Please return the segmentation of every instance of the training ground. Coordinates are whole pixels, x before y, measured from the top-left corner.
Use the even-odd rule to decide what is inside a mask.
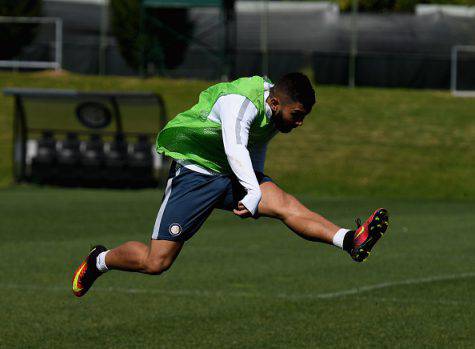
[[[0,348],[75,347],[241,348],[380,347],[473,347],[475,340],[475,268],[475,181],[474,177],[475,99],[454,99],[448,92],[324,87],[319,90],[319,105],[300,130],[277,138],[270,147],[266,172],[310,207],[345,227],[353,227],[356,216],[365,219],[376,207],[387,207],[390,213],[390,228],[366,263],[357,264],[335,247],[308,242],[294,235],[279,222],[268,219],[242,220],[227,212],[217,211],[185,246],[173,267],[160,277],[112,271],[100,279],[84,298],[75,298],[70,290],[72,273],[94,242],[111,247],[128,240],[148,241],[162,197],[162,190],[131,191],[53,188],[11,184],[11,100],[0,96],[0,159],[0,310]],[[74,75],[20,74],[1,73],[0,86],[18,86],[115,90],[152,90],[163,94],[171,115],[191,105],[208,82],[171,80],[82,77]]]

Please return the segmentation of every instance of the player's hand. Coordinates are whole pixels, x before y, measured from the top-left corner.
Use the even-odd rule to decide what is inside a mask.
[[[246,207],[240,202],[239,201],[237,209],[233,209],[233,213],[238,216],[242,218],[245,218],[252,217],[252,215],[250,211],[246,209]]]

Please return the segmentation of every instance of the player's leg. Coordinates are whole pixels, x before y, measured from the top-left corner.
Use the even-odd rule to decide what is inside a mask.
[[[106,257],[106,265],[116,269],[140,272],[150,274],[160,274],[171,266],[186,241],[190,239],[200,228],[219,202],[230,181],[225,177],[217,175],[209,175],[196,172],[173,163],[162,204],[158,213],[152,234],[152,240],[150,246],[135,242],[129,242],[109,252]]]
[[[373,247],[386,230],[388,225],[388,214],[386,209],[377,209],[368,219],[364,224],[358,223],[357,229],[353,231],[339,227],[318,214],[310,210],[301,203],[293,196],[285,192],[274,183],[270,181],[266,181],[261,183],[262,198],[258,208],[259,215],[280,219],[285,224],[293,231],[302,237],[309,240],[323,242],[337,246],[348,252],[355,261],[360,262],[366,259],[369,255]]]
[[[142,243],[134,241],[127,242],[111,250],[107,250],[104,246],[98,245],[93,247],[83,262],[75,272],[73,276],[73,292],[76,296],[80,297],[86,294],[97,278],[109,270],[113,269],[138,272],[155,275],[158,275],[169,269],[181,250],[184,242],[180,242],[161,240],[151,240],[150,245],[146,245]]]
[[[297,234],[306,239],[313,241],[317,241],[332,244],[334,236],[341,228],[318,214],[312,211],[302,204],[297,198],[281,189],[274,183],[269,181],[261,184],[262,198],[258,207],[258,212],[260,216],[265,216],[279,219]]]
[[[86,259],[76,271],[73,277],[73,291],[76,296],[83,296],[98,277],[110,269],[139,272],[149,274],[160,274],[169,268],[179,253],[185,241],[191,238],[199,229],[215,207],[220,202],[230,183],[230,179],[225,176],[200,174],[173,163],[170,172],[161,207],[158,213],[152,235],[152,240],[149,246],[139,242],[131,241],[109,251],[103,246],[97,246],[91,251]]]
[[[134,241],[127,242],[105,253],[105,267],[110,270],[114,269],[126,271],[131,271],[154,275],[158,275],[169,269],[184,245],[184,241],[152,240],[149,245]]]

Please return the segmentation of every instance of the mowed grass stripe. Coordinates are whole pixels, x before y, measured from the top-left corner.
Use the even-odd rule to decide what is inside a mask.
[[[475,149],[472,145],[475,136],[474,99],[452,97],[448,91],[432,91],[364,88],[348,89],[344,87],[317,86],[318,102],[311,114],[306,118],[304,126],[288,135],[279,135],[270,143],[266,170],[277,182],[292,192],[311,193],[326,196],[336,195],[342,196],[461,199],[475,199],[475,179],[469,170],[474,167]],[[15,86],[93,90],[152,91],[162,94],[171,117],[188,108],[197,101],[198,94],[213,82],[163,79],[141,79],[125,77],[99,77],[70,74],[57,75],[44,73],[28,74],[0,73],[0,87]],[[0,136],[0,186],[11,184],[11,132],[13,104],[12,99],[0,96],[0,104],[5,106],[0,112],[0,125],[4,123],[6,131]],[[138,117],[136,122],[146,129],[152,130],[156,128],[155,122],[148,126],[144,125],[144,119]]]
[[[470,201],[319,198],[308,194],[300,196],[307,205],[343,225],[351,227],[356,216],[366,217],[374,207],[385,206],[391,211],[390,228],[366,263],[357,264],[335,247],[307,242],[297,237],[279,222],[267,219],[241,220],[226,212],[216,212],[187,244],[171,270],[159,277],[112,271],[100,279],[88,295],[78,300],[70,291],[72,274],[92,243],[101,242],[111,247],[128,240],[148,241],[162,193],[152,190],[136,191],[69,190],[26,186],[0,191],[1,252],[0,285],[31,285],[39,290],[0,288],[0,319],[4,325],[0,330],[0,347],[73,347],[94,346],[128,348],[133,347],[195,348],[224,347],[255,348],[363,347],[421,346],[468,347],[472,344],[475,307],[473,301],[474,277],[386,287],[329,299],[314,298],[318,295],[350,292],[370,286],[468,273],[475,260],[473,253],[474,235],[467,233],[474,222],[475,202]],[[123,293],[126,289],[143,291]],[[47,292],[50,287],[60,289]]]
[[[358,296],[362,293],[370,293],[387,288],[404,287],[410,285],[416,285],[466,279],[475,277],[475,272],[466,272],[461,274],[450,275],[430,276],[417,279],[410,279],[398,281],[389,281],[374,285],[362,285],[356,288],[328,293],[311,293],[307,294],[303,293],[294,294],[280,293],[271,293],[233,292],[219,293],[206,291],[181,289],[177,290],[161,290],[141,288],[133,288],[95,287],[93,292],[103,292],[133,294],[140,294],[151,295],[158,294],[179,296],[212,297],[235,297],[239,298],[244,297],[269,299],[267,298],[279,298],[292,301],[300,301],[304,299],[332,299],[351,296]],[[62,292],[71,291],[71,288],[66,288],[62,286],[42,286],[27,284],[8,284],[0,283],[0,289],[13,289],[23,291],[42,291],[47,292],[58,291]],[[466,304],[475,305],[475,302],[458,302],[455,300],[446,300],[440,301],[437,300],[429,302],[436,304],[457,304]],[[399,301],[395,298],[391,299],[382,299],[376,296],[375,299],[389,301]]]

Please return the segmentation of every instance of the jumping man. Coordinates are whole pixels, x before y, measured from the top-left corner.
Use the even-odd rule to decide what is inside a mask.
[[[173,158],[162,203],[159,209],[149,245],[134,241],[130,241],[110,250],[101,245],[95,246],[73,275],[73,293],[79,297],[84,295],[99,276],[111,269],[158,275],[170,268],[187,240],[196,233],[215,208],[227,210],[242,218],[264,216],[279,219],[294,232],[305,239],[334,245],[349,253],[353,261],[362,262],[368,257],[372,248],[388,228],[388,214],[386,209],[377,209],[363,225],[358,221],[356,230],[343,229],[306,207],[293,196],[285,192],[263,173],[267,144],[278,132],[287,133],[303,124],[305,116],[309,114],[315,102],[315,93],[308,78],[301,73],[291,73],[282,77],[275,85],[261,77],[257,76],[217,84],[201,92],[197,105],[173,118],[157,136],[156,151]]]

